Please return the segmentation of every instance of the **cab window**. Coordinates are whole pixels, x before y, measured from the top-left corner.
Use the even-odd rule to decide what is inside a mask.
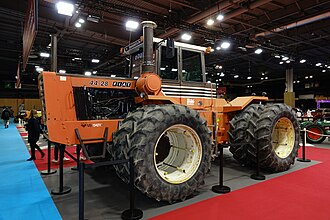
[[[201,82],[203,81],[202,72],[201,53],[199,52],[190,51],[186,50],[182,50],[182,80],[185,81]]]
[[[178,69],[177,52],[177,48],[175,48],[175,54],[173,58],[167,58],[166,53],[166,47],[161,47],[161,59],[159,71],[159,75],[162,79],[177,80],[178,78]]]

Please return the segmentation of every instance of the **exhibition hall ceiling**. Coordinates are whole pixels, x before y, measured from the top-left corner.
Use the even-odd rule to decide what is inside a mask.
[[[85,71],[95,71],[102,75],[120,75],[119,68],[123,59],[120,55],[120,48],[139,38],[142,33],[141,26],[134,32],[127,31],[125,27],[126,20],[134,20],[140,22],[146,20],[156,21],[158,27],[155,31],[155,36],[162,38],[170,37],[182,42],[182,34],[187,33],[191,35],[190,43],[214,48],[214,51],[206,56],[206,63],[209,80],[219,83],[219,86],[248,85],[272,85],[277,80],[285,78],[285,70],[292,67],[295,75],[294,81],[303,84],[316,78],[320,81],[329,80],[330,64],[330,0],[324,0],[206,0],[80,0],[74,1],[75,11],[72,16],[65,16],[57,13],[56,6],[57,0],[39,0],[38,32],[28,63],[26,70],[22,75],[22,84],[36,85],[37,72],[35,66],[39,66],[46,70],[50,70],[50,58],[39,57],[41,52],[50,52],[50,35],[55,33],[58,37],[58,70],[62,69],[69,73],[84,74]],[[6,81],[15,81],[18,60],[22,53],[22,37],[27,0],[12,0],[0,2],[0,48],[1,78]],[[230,43],[229,48],[217,50],[225,40]],[[84,20],[80,27],[75,27],[80,18]],[[255,53],[258,48],[262,50],[260,54]],[[90,61],[97,58],[98,63]]]

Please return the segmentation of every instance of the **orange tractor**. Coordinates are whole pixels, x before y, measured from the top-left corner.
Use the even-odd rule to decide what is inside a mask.
[[[228,142],[232,145],[229,150],[240,163],[252,165],[256,163],[256,148],[260,148],[260,164],[262,168],[277,172],[287,170],[294,161],[298,151],[299,124],[292,109],[285,104],[262,104],[268,98],[260,96],[239,97],[229,102],[224,99],[216,98],[216,89],[213,83],[206,82],[206,78],[204,58],[207,48],[169,40],[165,41],[153,37],[153,30],[157,25],[153,22],[146,20],[143,24],[143,38],[124,48],[123,53],[129,57],[129,78],[114,77],[82,76],[44,72],[39,77],[39,86],[43,109],[44,121],[48,128],[48,136],[51,141],[67,145],[81,144],[77,135],[86,141],[83,147],[86,156],[93,160],[114,160],[134,158],[135,184],[137,188],[148,196],[157,200],[171,201],[182,200],[193,193],[203,182],[211,164],[212,157],[217,154],[217,145]],[[127,183],[129,178],[128,164],[115,165],[117,175]],[[106,140],[106,145],[99,142],[97,140]]]

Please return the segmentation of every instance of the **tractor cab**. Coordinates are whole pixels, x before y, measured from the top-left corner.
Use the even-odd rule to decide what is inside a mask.
[[[179,98],[196,98],[201,99],[206,98],[216,98],[216,85],[206,81],[205,64],[205,54],[210,52],[210,48],[185,43],[179,42],[174,42],[170,39],[164,40],[157,38],[153,38],[153,46],[154,50],[153,55],[153,60],[155,64],[155,73],[162,79],[162,92],[167,96]],[[142,72],[143,58],[143,41],[140,39],[123,48],[122,53],[129,57],[130,62],[129,69],[129,77],[137,79]],[[191,100],[181,104],[194,103]],[[201,104],[203,101],[199,100]]]
[[[204,54],[209,52],[209,48],[180,42],[173,42],[171,39],[163,40],[159,38],[153,38],[154,48],[154,52],[153,56],[156,67],[156,73],[160,76],[163,81],[182,82],[206,82],[205,69]],[[123,50],[123,54],[129,56],[130,63],[129,68],[129,73],[132,78],[139,76],[142,71],[143,55],[143,44],[141,38],[127,46]]]

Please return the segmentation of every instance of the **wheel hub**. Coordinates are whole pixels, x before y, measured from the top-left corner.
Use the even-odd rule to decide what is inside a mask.
[[[177,124],[168,128],[161,134],[156,143],[154,150],[154,162],[157,172],[162,179],[170,183],[175,184],[179,184],[187,181],[195,174],[198,169],[201,162],[202,156],[202,145],[199,137],[195,131],[191,128],[185,125],[181,124]]]
[[[281,117],[276,123],[273,130],[272,135],[272,145],[273,149],[278,157],[283,158],[285,158],[289,156],[292,151],[294,147],[295,141],[295,132],[293,124],[288,118],[284,117]]]

